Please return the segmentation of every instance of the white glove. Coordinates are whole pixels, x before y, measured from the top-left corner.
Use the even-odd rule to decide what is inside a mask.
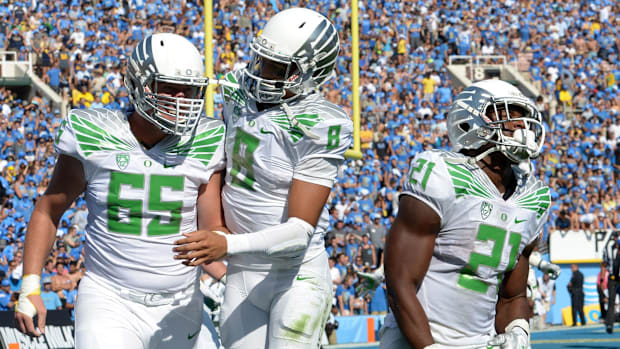
[[[356,288],[356,292],[359,296],[363,298],[368,295],[373,296],[374,292],[384,280],[383,268],[380,268],[375,271],[371,273],[358,272],[359,279],[359,283]]]
[[[204,280],[200,282],[200,290],[205,297],[209,298],[217,305],[221,304],[223,301],[225,289],[225,275],[221,280],[217,281],[209,282]]]
[[[506,328],[505,333],[497,335],[488,342],[487,345],[493,347],[498,347],[502,349],[529,349],[529,323],[523,319],[515,319]]]
[[[530,265],[536,267],[543,272],[549,274],[549,277],[554,280],[558,278],[561,272],[561,268],[557,265],[542,259],[542,255],[537,251],[533,251],[529,258]]]
[[[558,278],[561,272],[561,268],[556,264],[550,263],[546,261],[542,261],[540,264],[540,270],[548,274],[550,278],[554,280]]]

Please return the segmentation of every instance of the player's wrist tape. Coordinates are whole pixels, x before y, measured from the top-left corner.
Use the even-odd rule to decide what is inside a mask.
[[[508,332],[517,333],[522,333],[528,340],[529,341],[530,330],[529,323],[527,320],[523,319],[515,319],[508,324],[505,329],[505,333],[510,333]]]
[[[225,237],[227,241],[227,251],[228,255],[255,253],[276,257],[281,256],[293,256],[302,252],[307,248],[311,237],[314,231],[314,227],[303,220],[295,217],[290,217],[287,222],[261,230],[257,232],[245,234],[226,234]]]
[[[22,313],[32,318],[36,315],[37,312],[35,307],[32,303],[28,298],[29,295],[40,295],[40,284],[41,276],[34,274],[27,274],[22,279],[22,283],[21,287],[20,294],[16,308],[16,312]]]
[[[34,274],[30,274],[23,276],[20,294],[24,294],[26,296],[35,294],[40,296],[41,283],[40,285],[41,280],[41,276]]]

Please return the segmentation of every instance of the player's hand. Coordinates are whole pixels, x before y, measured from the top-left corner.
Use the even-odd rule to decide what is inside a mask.
[[[368,295],[373,296],[374,292],[384,279],[382,275],[377,275],[374,273],[368,273],[358,272],[359,279],[359,283],[355,290],[358,295],[363,298]]]
[[[488,342],[487,345],[493,347],[497,347],[503,349],[527,349],[529,346],[529,340],[528,336],[526,332],[519,328],[513,328],[513,330],[509,332],[497,335]]]
[[[185,238],[178,240],[174,242],[177,246],[172,249],[178,254],[173,257],[176,259],[182,259],[184,264],[188,266],[197,266],[203,263],[210,263],[226,256],[227,252],[227,242],[225,237],[221,233],[207,230],[201,230],[188,233],[184,233]]]
[[[31,336],[38,337],[43,334],[45,334],[46,313],[47,311],[40,295],[40,276],[30,274],[23,277],[22,282],[22,286],[15,311],[15,324],[18,330],[21,332]],[[38,317],[37,328],[35,328],[33,319],[37,315]]]
[[[200,289],[203,295],[209,298],[217,305],[219,305],[223,303],[224,294],[225,290],[225,283],[221,281],[201,281],[200,285]]]

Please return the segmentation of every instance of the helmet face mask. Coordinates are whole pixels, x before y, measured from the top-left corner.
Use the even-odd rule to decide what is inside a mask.
[[[258,102],[265,103],[273,103],[284,102],[294,97],[298,94],[302,92],[301,87],[303,82],[297,64],[291,61],[287,62],[281,62],[264,57],[254,51],[250,62],[244,73],[243,86],[248,95]]]
[[[454,151],[469,150],[486,150],[483,154],[488,154],[494,151],[499,151],[513,163],[518,163],[539,157],[544,140],[545,133],[541,116],[533,102],[523,95],[513,86],[500,80],[484,80],[468,87],[456,97],[448,114],[448,134]]]
[[[252,58],[247,68],[243,70],[241,81],[241,87],[249,97],[260,103],[269,103],[273,104],[284,103],[293,99],[300,95],[305,95],[313,92],[333,75],[340,44],[337,31],[329,20],[315,11],[303,8],[291,8],[275,14],[268,22],[260,35],[254,38],[250,45],[252,52]],[[272,63],[282,64],[283,70],[279,76],[272,76],[264,74],[264,67]]]
[[[174,34],[163,33],[152,35],[139,42],[129,59],[125,84],[129,91],[130,98],[138,114],[159,128],[162,132],[180,136],[192,133],[202,115],[204,104],[204,98],[209,79],[204,76],[204,67],[202,63],[202,57],[193,44],[183,37]]]

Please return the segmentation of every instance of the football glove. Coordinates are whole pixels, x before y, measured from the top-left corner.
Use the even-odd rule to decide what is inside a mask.
[[[502,349],[529,349],[529,323],[523,319],[515,319],[505,328],[505,333],[497,335],[486,344],[491,347],[498,347]]]
[[[358,286],[356,288],[356,292],[359,296],[363,298],[368,295],[373,296],[375,291],[380,285],[384,280],[383,268],[379,268],[373,272],[369,273],[358,272],[359,280]]]
[[[558,278],[561,273],[561,268],[556,264],[551,263],[544,261],[540,263],[540,270],[548,274],[550,278],[554,280]]]

